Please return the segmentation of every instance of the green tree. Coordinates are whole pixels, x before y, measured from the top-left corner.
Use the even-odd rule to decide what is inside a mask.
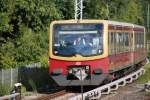
[[[3,68],[15,67],[16,66],[40,61],[45,66],[47,66],[48,54],[48,31],[50,22],[54,20],[65,19],[74,19],[74,0],[0,0],[0,47],[1,45],[0,52],[0,67]],[[109,20],[123,21],[126,22],[134,23],[142,25],[146,25],[146,20],[147,10],[147,6],[144,6],[150,3],[150,1],[148,0],[84,0],[83,18],[88,19],[102,19],[109,18]]]
[[[127,2],[125,2],[121,5],[123,6],[118,7],[120,8],[118,12],[117,19],[120,19],[118,20],[132,23],[140,24],[143,23],[142,14],[138,12],[141,12],[141,6],[139,5],[138,4],[137,0],[130,0]]]
[[[9,41],[6,42],[1,45],[0,54],[0,68],[11,68],[16,66],[17,64],[17,63],[14,56],[16,53],[16,49],[15,51],[14,44],[12,43],[13,42],[9,40]]]
[[[21,36],[18,40],[17,38],[16,47],[17,47],[16,52],[16,58],[15,58],[19,65],[21,65],[25,63],[27,64],[30,63],[38,61],[38,56],[40,56],[42,52],[42,48],[40,48],[40,46],[38,44],[38,40],[36,39],[36,35],[32,30],[27,28],[28,27],[22,26],[21,30],[20,31],[25,33],[22,35]]]
[[[62,18],[65,19],[74,19],[74,0],[54,0],[57,7],[58,8]]]
[[[53,0],[1,0],[0,3],[1,8],[0,9],[0,47],[1,45],[0,54],[0,62],[1,68],[6,68],[24,64],[26,64],[40,61],[41,59],[40,57],[43,55],[47,55],[48,49],[48,34],[47,30],[48,30],[49,23],[53,20],[61,19],[61,16],[59,10],[57,9],[55,4]]]
[[[84,6],[85,4],[85,7],[83,11],[84,11],[84,17],[90,19],[105,19],[107,16],[108,11],[107,13],[107,7],[106,0],[86,0]]]

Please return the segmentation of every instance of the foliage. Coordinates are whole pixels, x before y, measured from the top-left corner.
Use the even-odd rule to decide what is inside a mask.
[[[138,81],[140,83],[146,83],[150,81],[150,76],[149,78],[150,74],[150,63],[146,65],[145,66],[146,73],[139,78]]]
[[[16,65],[16,61],[14,56],[16,51],[14,47],[14,45],[11,41],[7,41],[7,42],[2,44],[1,46],[0,53],[0,68],[9,68],[17,66]]]
[[[16,58],[17,62],[21,64],[26,63],[30,63],[38,61],[38,56],[42,55],[41,54],[42,48],[40,48],[40,45],[39,47],[37,41],[39,40],[36,40],[36,34],[29,29],[25,27],[24,26],[21,30],[21,32],[24,32],[24,34],[17,40],[16,45],[17,49],[16,53],[17,52],[15,60]]]
[[[74,0],[54,0],[57,7],[60,13],[62,18],[65,19],[73,19],[74,17]]]
[[[0,96],[2,96],[10,94],[10,92],[11,88],[9,86],[0,84]]]
[[[0,25],[0,31],[2,36],[6,38],[7,37],[13,37],[11,36],[17,37],[20,32],[20,28],[23,24],[24,25],[30,28],[35,31],[44,30],[46,30],[48,25],[49,25],[49,22],[55,19],[59,19],[61,18],[59,12],[55,6],[54,2],[51,0],[1,0],[0,3],[1,6],[0,11],[0,20],[1,18]]]
[[[31,79],[29,79],[29,83],[32,88],[32,89],[36,94],[37,92],[37,88],[35,82]]]
[[[9,24],[10,19],[9,18],[8,14],[6,13],[0,13],[0,20],[1,18],[0,25],[0,32],[11,32],[12,30],[12,25]]]
[[[7,68],[14,67],[31,63],[35,63],[40,61],[44,67],[47,67],[48,61],[48,31],[50,22],[54,20],[65,19],[73,19],[74,17],[74,0],[0,0],[0,47],[1,45],[0,52],[0,68]],[[146,20],[147,6],[144,5],[147,5],[150,1],[148,0],[95,0],[84,0],[83,18],[90,19],[107,19],[121,21],[130,22],[143,25],[146,25]]]
[[[60,16],[57,9],[56,10],[55,5],[52,0],[16,0],[16,10],[14,12],[13,16],[17,16],[15,20],[17,20],[17,18],[20,18],[22,23],[23,23],[27,26],[35,31],[44,30],[46,30],[46,26],[50,23],[48,22],[55,19],[59,19],[60,17]]]
[[[42,66],[46,68],[49,67],[48,62],[48,56],[46,55],[41,55],[43,56],[39,56],[41,57],[39,58],[42,65]]]
[[[97,19],[101,19],[99,18],[104,19],[105,19],[106,16],[107,18],[107,7],[106,6],[107,4],[106,0],[89,0],[85,1],[85,4],[84,5],[86,6],[84,10],[85,11],[84,16],[85,18],[94,19],[92,18]]]
[[[117,14],[118,12],[117,16],[117,20],[118,18],[121,22],[122,21],[133,23],[139,24],[143,23],[143,19],[140,17],[142,17],[140,12],[142,12],[141,9],[142,11],[140,4],[138,4],[137,0],[123,0],[125,1],[121,1],[118,6],[117,8],[118,8]]]
[[[25,93],[27,91],[25,86],[22,85],[21,88],[21,93]]]

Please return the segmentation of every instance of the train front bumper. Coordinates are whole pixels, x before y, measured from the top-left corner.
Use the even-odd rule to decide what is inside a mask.
[[[52,77],[59,86],[80,86],[81,84],[85,86],[91,86],[89,85],[93,86],[92,85],[94,86],[102,84],[104,81],[109,79],[108,74],[94,75],[95,74],[91,75],[91,79],[87,80],[81,80],[83,81],[79,80],[67,80],[67,76],[65,75],[59,75],[53,76],[52,74]]]

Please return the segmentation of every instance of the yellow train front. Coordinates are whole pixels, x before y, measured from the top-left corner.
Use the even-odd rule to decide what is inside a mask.
[[[49,65],[50,63],[49,72],[50,74],[57,84],[61,86],[76,86],[82,85],[86,86],[93,85],[99,85],[105,83],[105,82],[121,76],[125,74],[128,70],[132,69],[136,69],[136,66],[132,66],[133,64],[136,65],[143,64],[146,58],[145,35],[145,28],[141,26],[131,24],[104,20],[83,20],[79,21],[73,20],[65,20],[63,21],[56,21],[52,22],[50,27],[49,46]]]

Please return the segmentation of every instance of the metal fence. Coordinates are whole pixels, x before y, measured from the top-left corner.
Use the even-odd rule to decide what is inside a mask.
[[[12,87],[13,87],[13,85],[19,81],[21,81],[22,80],[20,76],[22,73],[23,75],[23,71],[21,74],[21,70],[25,68],[27,69],[34,68],[40,68],[41,67],[41,63],[33,63],[35,64],[26,65],[21,67],[8,69],[0,69],[0,84],[5,85]]]
[[[32,91],[36,90],[38,92],[48,92],[55,89],[56,86],[57,88],[57,84],[54,81],[50,76],[48,70],[48,68],[45,68],[41,67],[41,63],[35,63],[33,64],[23,66],[13,69],[6,69],[8,70],[2,69],[0,71],[0,84],[6,85],[7,83],[7,86],[14,87],[14,84],[19,82],[20,84],[21,82],[24,87],[25,87],[27,91]]]
[[[0,82],[1,84],[10,85],[8,86],[13,87],[13,84],[16,83],[17,83],[18,79],[18,68],[13,69],[13,68],[9,69],[1,69],[0,72]]]

